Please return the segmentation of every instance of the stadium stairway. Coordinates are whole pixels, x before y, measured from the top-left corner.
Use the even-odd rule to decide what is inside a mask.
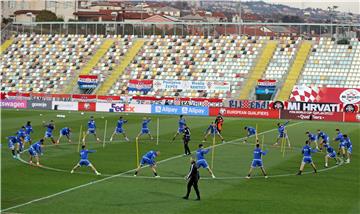
[[[104,95],[109,91],[113,84],[115,84],[119,77],[137,54],[145,43],[145,39],[136,39],[133,44],[124,57],[121,63],[118,65],[107,79],[99,88],[96,92],[96,94],[100,95]]]
[[[7,40],[1,45],[0,49],[0,53],[1,55],[3,51],[4,51],[13,43],[14,39],[12,36],[11,38]]]
[[[93,56],[87,63],[85,67],[82,69],[81,74],[82,75],[89,75],[92,70],[100,60],[107,52],[110,47],[114,44],[114,40],[112,39],[106,39]]]
[[[86,64],[82,70],[81,69],[80,75],[89,75],[92,70],[97,64],[100,60],[107,52],[110,47],[114,44],[114,40],[112,39],[106,39],[99,48],[96,52]],[[64,93],[73,93],[77,83],[78,78],[76,76],[70,83],[68,87],[62,92]]]
[[[249,99],[251,91],[255,88],[258,79],[261,79],[275,51],[277,46],[277,41],[268,41],[262,52],[261,56],[258,59],[256,64],[250,73],[250,75],[240,92],[240,99]]]
[[[284,82],[283,86],[282,86],[277,98],[277,100],[287,100],[289,97],[291,93],[293,88],[296,83],[305,64],[309,54],[312,44],[310,41],[304,41],[300,46],[294,61],[291,67],[287,77]]]

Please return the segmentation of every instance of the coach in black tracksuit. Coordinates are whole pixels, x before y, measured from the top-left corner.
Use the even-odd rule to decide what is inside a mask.
[[[191,133],[189,127],[185,124],[183,139],[185,153],[184,151],[185,156],[186,155],[191,155],[191,152],[189,148],[188,144],[190,141],[190,137]]]
[[[191,165],[189,174],[184,178],[188,181],[187,186],[187,192],[186,196],[182,197],[187,200],[191,191],[191,187],[193,186],[195,190],[197,197],[196,201],[197,200],[200,200],[200,193],[198,187],[198,182],[200,178],[199,172],[195,160],[191,160]]]

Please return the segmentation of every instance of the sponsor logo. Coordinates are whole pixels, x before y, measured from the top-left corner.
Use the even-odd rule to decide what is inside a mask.
[[[20,109],[24,108],[27,108],[27,101],[21,100],[2,100],[1,103],[1,108],[13,108],[17,109],[22,108]]]
[[[226,113],[226,109],[225,108],[221,108],[219,111],[220,114],[222,115]]]
[[[186,107],[182,107],[182,114],[187,114],[188,112],[188,108]]]
[[[111,109],[110,107],[109,112],[125,112],[126,108],[125,110],[125,105],[123,104],[118,104],[114,103],[112,104],[111,105]]]
[[[340,94],[339,98],[341,102],[349,104],[354,104],[360,102],[360,92],[358,90],[354,89],[347,89]]]
[[[152,113],[167,114],[175,114],[194,115],[199,115],[208,116],[208,112],[209,112],[207,107],[201,107],[183,106],[177,106],[159,105],[152,105]]]
[[[158,113],[163,112],[161,110],[161,106],[156,106],[155,108],[155,112]]]
[[[31,103],[32,108],[38,108],[36,107],[41,108],[45,108],[49,105],[46,103]]]
[[[90,104],[89,103],[85,103],[84,105],[84,109],[87,110],[91,109],[90,108]]]
[[[273,108],[276,109],[283,109],[284,107],[283,103],[280,101],[275,101],[273,105]]]
[[[355,112],[355,106],[352,104],[347,104],[344,109],[345,112]]]
[[[312,112],[312,111],[323,112],[339,112],[340,110],[340,104],[335,104],[317,103],[313,103],[295,102],[289,102],[287,108],[287,110],[309,111]]]

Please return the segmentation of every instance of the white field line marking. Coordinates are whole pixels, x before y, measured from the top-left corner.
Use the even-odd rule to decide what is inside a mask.
[[[107,177],[94,181],[89,182],[81,185],[66,189],[62,191],[46,196],[35,199],[28,202],[17,205],[1,210],[0,212],[3,212],[21,207],[40,201],[58,196],[81,188],[105,181],[116,177],[120,177],[128,173],[133,172],[137,169],[133,169],[118,174]],[[182,157],[184,156],[182,155],[178,155],[156,162],[159,164],[165,162]],[[215,145],[214,147],[225,145],[229,143],[233,143],[245,139],[245,137],[243,137],[234,140]],[[276,127],[275,129],[271,129],[260,133],[258,134],[265,134],[277,130]],[[288,127],[294,126],[297,125],[304,123],[302,122],[296,122],[298,123],[293,123],[287,126]],[[207,147],[207,148],[211,148],[214,146],[209,146],[211,147]],[[148,166],[144,166],[143,168],[144,168]]]
[[[138,176],[136,177],[128,175],[122,175],[117,177],[124,178],[147,179],[154,179],[175,180],[181,180],[185,179],[183,177],[173,176],[163,176],[159,178],[144,176]],[[243,179],[247,177],[245,176],[227,176],[225,177],[216,177],[217,180],[228,180]],[[69,170],[59,169],[42,165],[40,168],[60,172],[69,173]],[[341,158],[339,166],[337,165],[327,168],[318,170],[318,172],[324,172],[338,167],[344,164],[343,160]],[[295,175],[297,174],[293,174],[289,173],[290,174],[277,174],[268,176],[269,178],[286,177]],[[84,172],[74,172],[78,174],[94,175],[94,173]],[[254,146],[251,144],[231,143],[228,144],[232,144],[237,145]],[[101,176],[107,177],[116,175],[114,174],[101,174]],[[205,180],[214,180],[213,178],[207,177],[203,177],[200,179]],[[19,160],[26,164],[30,164],[24,160],[20,157]],[[260,178],[264,176],[262,176],[254,176],[250,178]],[[308,174],[312,173],[312,171],[308,171],[303,173],[304,174]],[[301,148],[296,147],[292,147],[292,148],[301,149]]]

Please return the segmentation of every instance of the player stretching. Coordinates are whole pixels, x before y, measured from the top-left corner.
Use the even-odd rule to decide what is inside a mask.
[[[60,135],[57,141],[57,144],[61,143],[60,142],[60,138],[61,140],[62,136],[64,136],[68,139],[68,143],[72,143],[72,142],[70,138],[71,133],[71,129],[67,127],[65,127],[60,130]]]
[[[334,139],[335,142],[339,142],[338,150],[338,154],[339,156],[341,151],[341,154],[344,160],[346,159],[346,150],[345,152],[346,143],[344,139],[344,137],[340,130],[338,129],[336,129],[337,135]]]
[[[40,139],[39,141],[33,144],[29,147],[28,151],[30,155],[30,159],[29,162],[32,166],[33,162],[33,156],[36,160],[36,164],[37,166],[41,166],[39,162],[39,154],[42,155],[43,155],[42,150],[41,148],[44,142],[44,139]]]
[[[247,143],[247,139],[252,136],[256,135],[256,129],[252,127],[246,126],[245,125],[244,130],[248,131],[247,132],[247,136],[244,141],[244,143]]]
[[[19,140],[20,140],[22,147],[25,145],[25,139],[26,135],[25,128],[23,125],[18,131],[16,134],[18,139]]]
[[[80,152],[80,160],[74,167],[71,171],[71,173],[75,173],[73,172],[78,168],[82,166],[88,166],[94,171],[96,175],[101,175],[91,163],[88,159],[88,153],[93,153],[97,151],[93,150],[88,150],[84,148],[87,146],[83,145],[82,146],[82,150]]]
[[[218,132],[221,133],[222,129],[222,128],[224,121],[223,116],[222,118],[221,114],[220,112],[215,120],[216,127]]]
[[[47,124],[46,125],[45,121],[43,121],[43,125],[46,129],[46,130],[45,134],[44,139],[50,138],[53,144],[56,144],[56,142],[53,136],[53,131],[55,128],[54,122],[53,120],[49,120],[51,121]]]
[[[196,151],[196,155],[197,159],[196,163],[199,169],[201,167],[207,169],[210,174],[213,177],[211,178],[215,178],[215,176],[209,166],[204,156],[206,154],[211,150],[209,149],[205,149],[203,148],[203,144],[199,144],[199,149]]]
[[[33,133],[33,129],[31,124],[31,120],[30,122],[29,120],[25,126],[25,137],[24,141],[25,143],[29,143],[30,146],[32,143],[31,137],[31,133]]]
[[[12,153],[14,159],[19,158],[19,154],[21,150],[22,152],[22,148],[23,146],[21,140],[16,136],[9,136],[8,139],[8,146]]]
[[[100,143],[100,139],[97,137],[96,132],[96,125],[94,119],[94,118],[92,115],[89,120],[87,125],[88,127],[87,133],[84,135],[83,139],[83,143],[85,143],[85,141],[86,137],[90,134],[94,135],[94,136],[96,139],[98,143]]]
[[[149,135],[150,139],[152,140],[154,139],[150,132],[149,127],[148,129],[148,125],[151,121],[151,118],[144,117],[143,120],[142,124],[142,128],[140,132],[137,136],[136,138],[139,139],[139,137],[145,134]]]
[[[183,115],[181,115],[179,116],[178,125],[178,129],[171,142],[172,144],[175,140],[175,139],[178,135],[183,133],[185,128],[185,124],[186,124],[185,118],[183,118]]]
[[[322,149],[323,145],[329,143],[329,136],[324,132],[319,129],[318,130],[318,140],[320,140],[319,147],[320,145],[320,151],[322,151]]]
[[[160,151],[156,151],[156,152],[151,150],[151,151],[148,152],[143,156],[139,166],[138,167],[135,172],[134,177],[135,175],[136,177],[142,166],[148,165],[150,166],[152,171],[153,171],[154,175],[156,178],[161,177],[157,174],[156,167],[157,167],[156,165],[155,158],[160,155]]]
[[[277,145],[282,142],[280,141],[284,139],[287,141],[288,145],[288,147],[292,147],[290,146],[290,142],[288,136],[286,132],[286,126],[289,122],[290,121],[286,121],[284,124],[280,124],[280,123],[277,124],[278,128],[279,135],[278,136],[275,144],[273,145]]]
[[[310,140],[310,146],[312,142],[313,143],[316,145],[316,149],[319,149],[317,142],[317,136],[309,131],[307,131],[306,134],[308,137],[309,142]]]
[[[298,171],[297,175],[301,175],[304,169],[305,164],[311,164],[312,168],[314,169],[314,173],[317,173],[317,170],[315,165],[312,160],[311,153],[314,153],[318,151],[313,149],[312,149],[309,144],[310,144],[310,141],[306,140],[305,144],[306,144],[302,149],[303,158],[302,161],[299,172]]]
[[[215,136],[215,135],[219,136],[223,144],[224,140],[224,138],[222,136],[218,131],[215,123],[213,122],[211,122],[211,123],[205,132],[205,134],[204,138],[202,142],[206,142],[207,141],[207,137],[210,135]]]
[[[126,136],[125,131],[123,128],[123,125],[129,121],[125,120],[124,120],[122,116],[120,116],[118,122],[117,120],[117,125],[110,139],[110,141],[113,141],[113,137],[118,134],[122,134],[127,142],[128,141],[129,141],[128,137]]]
[[[328,160],[329,158],[333,158],[336,162],[336,165],[338,165],[340,161],[340,158],[336,156],[336,153],[334,149],[328,144],[324,144],[324,146],[327,152],[327,155],[325,157],[325,168],[329,167],[328,166]]]
[[[254,156],[249,172],[246,178],[250,179],[251,173],[254,168],[259,167],[261,167],[260,168],[262,172],[266,179],[267,178],[269,177],[266,174],[265,170],[263,166],[262,160],[262,156],[267,154],[267,151],[262,151],[258,142],[258,140],[255,148],[253,152]]]
[[[345,145],[346,145],[347,154],[347,158],[346,163],[350,163],[351,156],[352,152],[352,143],[350,139],[347,135],[343,135],[344,137],[344,139],[346,143]]]

